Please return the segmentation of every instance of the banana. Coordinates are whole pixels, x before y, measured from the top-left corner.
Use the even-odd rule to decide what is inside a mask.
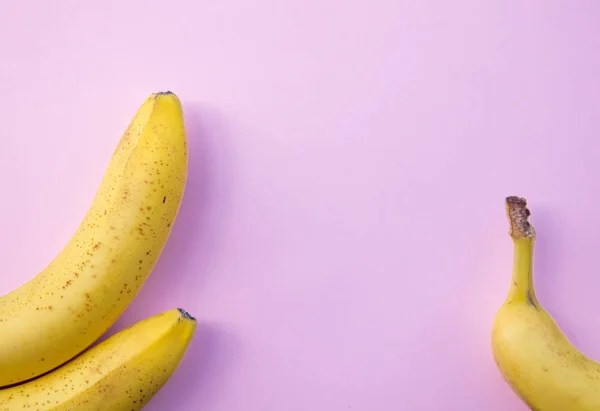
[[[70,240],[51,262],[31,280],[12,292],[0,298],[0,387],[18,383],[40,375],[68,361],[88,347],[112,325],[136,295],[152,270],[170,234],[173,223],[178,213],[186,184],[188,164],[187,144],[182,109],[179,98],[170,91],[150,95],[137,110],[114,151],[99,187],[87,213]]]
[[[493,322],[491,337],[493,356],[500,372],[511,388],[532,411],[600,411],[600,364],[579,351],[564,334],[555,320],[541,305],[534,290],[533,273],[533,257],[536,232],[533,226],[528,220],[530,214],[525,198],[511,196],[506,199],[506,205],[510,226],[509,232],[514,244],[514,257],[512,277],[507,297],[497,312]]]
[[[39,378],[0,391],[0,411],[8,411],[28,409],[42,411],[73,411],[77,410],[94,411],[108,410],[115,411],[132,411],[142,409],[170,378],[180,363],[196,331],[197,323],[195,319],[182,309],[173,309],[145,319],[110,337],[53,371]]]

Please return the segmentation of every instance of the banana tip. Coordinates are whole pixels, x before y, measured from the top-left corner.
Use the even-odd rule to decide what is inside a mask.
[[[531,214],[530,210],[527,207],[527,202],[525,198],[516,196],[508,196],[506,199],[506,204],[507,214],[510,225],[509,234],[513,239],[530,238],[535,238],[535,229],[528,219]]]
[[[181,313],[182,317],[183,317],[189,320],[194,321],[197,319],[194,317],[185,310],[181,308],[178,308],[178,311]]]

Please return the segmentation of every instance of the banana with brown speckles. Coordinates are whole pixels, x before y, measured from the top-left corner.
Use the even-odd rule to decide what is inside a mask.
[[[181,103],[178,97],[170,92],[152,94],[141,105],[118,143],[91,206],[80,225],[68,243],[47,267],[34,278],[19,288],[0,298],[0,387],[18,383],[40,375],[68,361],[91,345],[113,324],[134,298],[152,270],[169,236],[180,207],[188,173],[188,158],[186,134]]]
[[[533,278],[533,254],[536,235],[535,228],[527,221],[530,214],[525,198],[511,196],[506,199],[506,206],[510,224],[509,232],[514,244],[513,269],[512,277],[506,299],[495,316],[492,332],[492,352],[500,373],[512,389],[532,411],[600,411],[600,364],[579,351],[565,335],[554,319],[542,306],[535,293]]]
[[[182,309],[173,309],[145,319],[108,338],[84,353],[53,371],[37,379],[0,391],[0,411],[7,411],[29,409],[51,411],[71,411],[75,410],[98,411],[104,410],[119,411],[140,411],[166,383],[180,364],[196,331],[197,323],[195,319]]]

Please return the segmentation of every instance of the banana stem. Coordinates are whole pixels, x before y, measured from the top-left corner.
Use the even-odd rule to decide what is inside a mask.
[[[511,196],[506,198],[507,215],[509,220],[510,225],[509,234],[513,240],[514,244],[514,251],[513,270],[510,288],[507,299],[510,302],[524,302],[535,307],[539,304],[535,293],[533,279],[533,253],[535,244],[536,234],[534,227],[528,220],[530,213],[525,199],[520,197]]]

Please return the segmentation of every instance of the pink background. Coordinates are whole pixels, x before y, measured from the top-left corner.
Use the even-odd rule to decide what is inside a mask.
[[[149,93],[170,88],[183,99],[191,148],[189,185],[173,235],[146,287],[110,333],[157,312],[181,305],[199,318],[200,330],[179,370],[146,409],[220,411],[396,410],[526,411],[497,373],[489,349],[491,321],[507,290],[512,260],[503,200],[508,194],[528,197],[537,229],[536,280],[540,299],[582,350],[600,360],[598,248],[600,244],[600,28],[600,4],[593,0],[573,2],[546,1],[250,0],[54,2],[3,0],[0,4],[0,185],[1,261],[0,293],[7,292],[33,277],[62,248],[86,211],[118,139],[137,107]]]

